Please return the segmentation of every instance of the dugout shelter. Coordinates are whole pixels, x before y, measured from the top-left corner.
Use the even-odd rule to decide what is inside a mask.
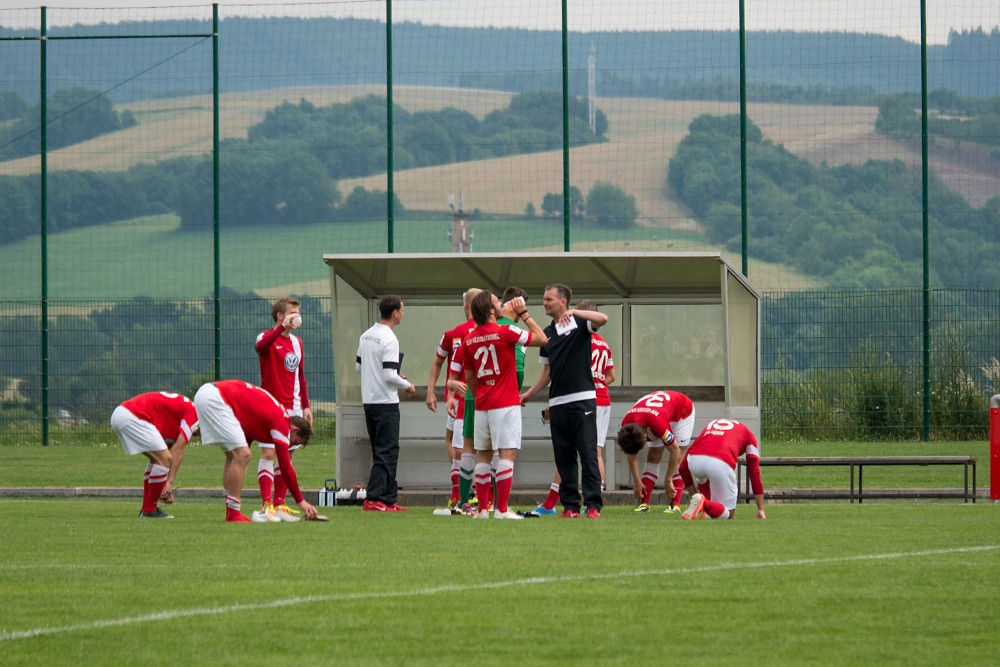
[[[613,441],[625,412],[644,394],[671,388],[691,396],[696,408],[696,433],[712,420],[725,417],[743,421],[760,438],[760,291],[719,253],[664,252],[604,253],[570,252],[566,253],[452,254],[324,254],[330,272],[334,365],[336,377],[336,471],[341,487],[367,483],[371,460],[355,360],[360,334],[378,320],[378,298],[393,293],[404,299],[405,315],[396,332],[404,358],[401,371],[418,389],[412,400],[401,394],[401,434],[398,482],[403,489],[450,488],[445,447],[444,369],[438,383],[438,412],[430,412],[424,402],[428,376],[441,335],[464,320],[462,293],[470,287],[489,288],[499,296],[508,285],[519,285],[529,293],[528,309],[543,329],[550,321],[541,304],[543,289],[559,281],[573,289],[573,303],[591,298],[610,319],[600,333],[611,346],[617,378],[610,387],[612,413],[606,448],[606,479],[609,490],[631,483],[626,460]],[[543,391],[522,410],[523,442],[514,471],[514,487],[539,489],[549,484],[555,469],[548,428],[540,418],[548,393]],[[537,348],[527,349],[524,384],[529,387],[541,374]]]

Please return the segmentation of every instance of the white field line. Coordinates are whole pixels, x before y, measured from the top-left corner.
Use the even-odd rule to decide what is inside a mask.
[[[70,625],[15,631],[0,631],[0,641],[6,641],[73,632],[99,629],[180,618],[215,615],[244,611],[280,608],[313,603],[416,597],[420,596],[541,584],[651,576],[681,575],[731,570],[770,568],[881,560],[991,551],[1000,549],[999,544],[948,549],[859,555],[855,556],[723,564],[692,568],[648,570],[591,575],[537,577],[470,585],[450,585],[406,591],[319,595],[289,598],[257,603],[249,603],[171,611]]]

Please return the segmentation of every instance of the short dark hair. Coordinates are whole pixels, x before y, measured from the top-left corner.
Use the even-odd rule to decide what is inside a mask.
[[[591,300],[582,300],[576,304],[576,310],[591,311],[597,311],[597,305],[595,301]]]
[[[566,284],[556,283],[547,286],[544,291],[548,291],[553,289],[557,290],[558,297],[567,301],[568,305],[572,298],[572,291]]]
[[[402,301],[400,297],[395,295],[389,295],[382,297],[379,303],[379,310],[381,319],[386,320],[390,319],[395,311],[399,310],[402,306]]]
[[[617,434],[616,439],[618,445],[623,452],[629,455],[634,455],[641,451],[645,445],[647,439],[645,427],[639,424],[631,423],[622,427]]]
[[[470,308],[473,319],[478,326],[485,325],[489,320],[490,314],[494,307],[493,299],[496,297],[488,290],[483,290],[474,297],[470,305]]]
[[[303,446],[307,444],[313,432],[312,428],[308,421],[304,418],[299,416],[292,416],[290,419],[290,424],[298,429],[298,436],[302,441]]]
[[[277,323],[278,315],[280,314],[284,315],[289,306],[299,307],[300,303],[297,299],[287,296],[280,296],[272,306],[271,311],[272,319]]]
[[[506,303],[517,297],[522,297],[527,303],[528,296],[526,291],[519,287],[511,286],[504,290],[501,302]]]

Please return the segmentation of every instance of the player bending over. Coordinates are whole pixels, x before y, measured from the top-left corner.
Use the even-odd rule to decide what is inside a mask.
[[[449,509],[458,506],[461,499],[463,438],[463,426],[465,402],[464,386],[460,392],[452,392],[447,385],[447,379],[454,354],[467,334],[476,326],[471,317],[470,301],[482,290],[472,288],[464,293],[463,300],[466,321],[444,333],[438,347],[430,370],[425,401],[428,408],[434,413],[438,409],[435,388],[443,365],[445,369],[446,381],[445,395],[447,416],[445,436],[446,448],[451,465],[451,475],[452,491],[448,504]],[[466,497],[468,503],[468,489],[471,484],[473,470],[471,462],[467,472]],[[451,402],[449,392],[456,400]]]
[[[223,475],[224,489],[226,493],[226,522],[251,522],[240,510],[242,485],[251,456],[250,445],[253,441],[271,444],[289,490],[307,519],[315,519],[318,513],[303,497],[298,485],[296,473],[291,463],[289,446],[306,445],[312,432],[311,427],[306,419],[298,416],[289,417],[286,411],[270,393],[259,387],[236,379],[203,384],[195,396],[194,403],[197,410],[204,444],[215,444],[224,451],[226,458]],[[265,509],[254,513],[254,522],[277,522],[281,520]]]
[[[141,453],[149,460],[143,478],[143,501],[139,516],[149,518],[174,518],[158,508],[158,500],[173,503],[173,480],[182,461],[186,444],[198,429],[198,416],[193,402],[183,395],[165,392],[153,392],[139,395],[124,402],[113,411],[111,418],[111,426],[127,454],[133,455]]]
[[[309,404],[306,380],[303,368],[303,343],[292,332],[302,324],[300,302],[287,296],[278,297],[271,309],[271,314],[276,326],[257,335],[255,349],[259,358],[262,388],[269,392],[286,410],[289,416],[303,417],[312,427],[313,417]],[[280,521],[297,522],[299,512],[285,505],[287,486],[281,474],[280,464],[276,468],[273,453],[273,446],[268,443],[260,443],[261,455],[258,467],[258,478],[262,497],[271,498],[273,489],[273,505]],[[291,446],[289,460],[298,446]],[[265,450],[271,448],[270,457]]]
[[[705,518],[720,519],[732,518],[738,500],[737,459],[745,455],[756,505],[758,519],[766,519],[763,503],[763,488],[760,476],[759,448],[753,433],[743,424],[734,420],[718,419],[709,424],[690,447],[681,472],[692,495],[690,506],[681,517],[685,520]]]
[[[664,513],[679,513],[679,501],[685,485],[677,473],[685,450],[690,444],[694,429],[695,409],[690,399],[682,393],[671,391],[657,391],[643,397],[626,413],[617,436],[617,444],[626,453],[633,480],[633,491],[640,503],[634,511],[640,513],[648,512],[651,494],[658,481],[661,461],[665,450],[670,453],[665,481],[669,479],[673,488],[667,491],[673,495]],[[643,474],[639,475],[637,454],[648,443],[649,447]]]
[[[547,343],[547,337],[527,312],[522,298],[516,297],[509,305],[530,330],[525,331],[511,324],[497,324],[498,304],[493,294],[485,290],[472,299],[471,310],[477,327],[465,338],[457,353],[465,372],[466,383],[475,401],[474,446],[478,454],[475,472],[476,494],[481,499],[486,498],[491,484],[491,462],[494,450],[499,450],[500,458],[496,475],[497,492],[494,519],[523,519],[508,507],[516,452],[521,447],[521,406],[517,387],[515,354],[517,346],[541,347]],[[476,518],[489,519],[488,509],[481,507]]]
[[[614,382],[615,378],[614,364],[609,345],[599,334],[591,334],[591,367],[596,393],[596,404],[598,461],[603,491],[605,487],[605,478],[604,447],[610,423],[611,404],[609,394],[608,385]],[[555,507],[559,500],[560,476],[557,470],[545,501],[529,514],[536,516],[556,514]],[[594,301],[584,300],[577,303],[576,310],[597,311],[597,305]]]

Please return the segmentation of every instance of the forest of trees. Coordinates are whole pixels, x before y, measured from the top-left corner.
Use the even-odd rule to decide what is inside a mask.
[[[78,87],[57,91],[47,99],[47,114],[49,121],[47,132],[47,146],[50,151],[78,143],[112,132],[136,125],[138,121],[130,111],[115,112],[110,98],[99,91]],[[30,104],[14,92],[0,93],[0,121],[9,121],[0,127],[0,162],[36,154],[40,151],[40,104]]]
[[[638,215],[635,197],[624,192],[621,188],[609,183],[597,181],[585,197],[577,186],[570,186],[570,218],[577,223],[592,223],[599,227],[623,229],[633,226]],[[562,218],[564,209],[564,198],[562,193],[546,193],[543,199],[542,206],[543,218]]]
[[[928,133],[933,136],[979,143],[991,147],[1000,147],[1000,96],[989,98],[962,96],[952,89],[941,88],[928,92]],[[915,94],[885,96],[879,107],[879,115],[876,122],[876,131],[896,138],[919,138],[922,132],[919,111],[922,100]]]
[[[840,289],[903,287],[921,285],[922,239],[922,193],[920,169],[897,161],[869,161],[863,165],[815,166],[765,139],[760,129],[750,121],[747,128],[748,166],[749,255],[757,259],[789,265],[806,274],[826,279],[829,287]],[[738,252],[741,245],[740,116],[701,116],[695,119],[670,164],[667,186],[702,220],[710,240]],[[1000,270],[995,259],[1000,251],[1000,195],[993,198],[983,208],[975,209],[932,174],[930,194],[931,203],[932,277],[935,286],[995,288],[1000,282]]]

